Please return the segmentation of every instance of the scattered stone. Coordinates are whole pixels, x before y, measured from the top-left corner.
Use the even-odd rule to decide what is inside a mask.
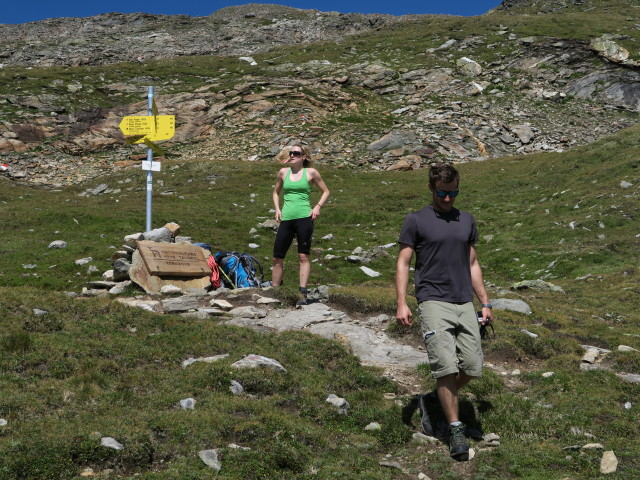
[[[588,348],[582,358],[582,362],[588,363],[590,364],[594,364],[600,356],[601,352],[600,349],[596,348]]]
[[[36,316],[43,316],[48,314],[49,312],[45,310],[42,310],[37,308],[33,308],[32,311]]]
[[[246,451],[250,451],[251,449],[251,448],[238,445],[234,443],[232,443],[228,445],[228,448],[233,449]]]
[[[280,363],[275,360],[259,355],[251,354],[238,361],[232,364],[231,367],[240,369],[247,368],[259,368],[261,367],[270,369],[284,373],[287,373],[287,371]]]
[[[607,474],[616,472],[618,464],[618,461],[613,451],[605,451],[601,459],[600,468],[600,473]]]
[[[75,259],[75,264],[78,265],[84,265],[93,261],[93,258],[91,257],[88,257],[76,260]]]
[[[199,458],[208,466],[217,471],[220,471],[222,467],[220,462],[218,459],[218,455],[216,450],[212,449],[202,450],[198,452]]]
[[[498,441],[500,440],[500,436],[494,433],[488,433],[483,436],[483,440],[486,442],[493,442]]]
[[[127,298],[117,298],[116,300],[126,305],[133,307],[140,308],[150,312],[161,313],[161,302],[156,300],[147,300]]]
[[[428,444],[435,445],[439,443],[438,439],[434,437],[426,435],[423,433],[419,432],[415,432],[412,436],[413,440],[419,443],[424,443]]]
[[[254,294],[252,297],[254,301],[258,304],[272,304],[281,303],[281,301],[277,299],[273,298],[265,297],[259,296],[261,295]]]
[[[231,383],[230,387],[230,391],[235,395],[239,395],[243,393],[244,389],[240,383],[235,380],[232,380]]]
[[[160,293],[169,295],[172,294],[182,294],[183,292],[181,288],[174,285],[165,285],[160,289]]]
[[[604,447],[602,444],[598,443],[588,443],[590,444],[586,444],[581,447],[584,450],[589,450],[604,449]]]
[[[330,394],[325,401],[338,408],[338,414],[345,414],[349,411],[350,406],[347,400],[343,398],[339,397],[334,394]]]
[[[456,61],[456,64],[461,71],[464,75],[479,76],[482,72],[482,67],[475,61],[467,57],[462,57]]]
[[[365,426],[364,430],[369,431],[378,431],[382,429],[382,428],[380,424],[376,422],[371,422],[371,423],[366,426]]]
[[[101,440],[101,446],[103,446],[117,450],[121,450],[124,449],[124,446],[112,437],[102,437]]]
[[[379,462],[379,465],[385,467],[396,469],[403,471],[404,470],[402,466],[399,462],[393,461],[388,461],[384,460]]]
[[[48,248],[63,249],[67,247],[67,242],[66,242],[62,240],[57,240],[52,242],[51,242],[48,247]]]
[[[618,351],[625,352],[637,352],[638,350],[632,347],[624,345],[619,345],[618,347]]]
[[[125,258],[120,258],[113,262],[113,281],[123,281],[130,280],[130,274],[129,274],[132,264]]]
[[[5,419],[0,418],[0,427],[4,427],[4,426],[8,425],[8,421]]]
[[[378,277],[382,274],[369,268],[365,266],[361,266],[359,267],[367,276],[372,277]]]
[[[553,376],[554,374],[554,372],[546,372],[542,374],[542,377],[545,378],[549,378]]]
[[[191,357],[186,360],[182,361],[182,367],[185,368],[190,365],[196,362],[212,363],[226,358],[230,355],[228,354],[223,354],[207,357],[201,357],[195,358]]]
[[[520,290],[534,289],[536,290],[556,292],[560,293],[564,293],[564,290],[560,287],[544,281],[542,280],[526,280],[512,284],[510,288],[517,291]]]
[[[250,305],[251,306],[246,306],[238,307],[231,309],[228,313],[232,315],[237,317],[248,318],[261,318],[266,317],[267,313],[265,310],[259,309],[255,307]]]
[[[539,335],[529,331],[523,328],[524,329],[520,329],[521,332],[532,338],[538,338],[539,336]]]
[[[161,301],[163,311],[166,313],[174,313],[185,312],[191,310],[196,310],[199,305],[197,297],[189,295],[184,295],[179,297],[171,298]]]
[[[231,310],[234,306],[226,300],[222,299],[214,299],[210,302],[210,306],[219,308],[223,310]]]
[[[640,383],[640,374],[633,374],[619,373],[615,375],[622,380],[631,383]]]
[[[187,398],[179,401],[180,407],[185,410],[188,409],[195,409],[195,405],[196,401],[194,398]]]
[[[532,311],[529,305],[525,302],[521,300],[513,299],[492,299],[491,302],[494,309],[499,310],[513,311],[530,315]]]
[[[239,60],[244,61],[248,63],[253,66],[257,66],[257,62],[252,58],[254,57],[246,56],[242,56],[244,57],[239,57]]]
[[[274,219],[269,219],[257,225],[257,226],[261,228],[265,228],[276,231],[278,228],[279,223]]]

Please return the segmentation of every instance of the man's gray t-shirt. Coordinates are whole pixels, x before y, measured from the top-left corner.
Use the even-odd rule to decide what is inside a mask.
[[[406,216],[398,241],[400,243],[411,247],[416,252],[415,274],[416,297],[418,301],[435,300],[453,303],[465,303],[473,300],[473,292],[470,269],[469,248],[477,242],[478,234],[473,216],[469,213],[454,209],[446,213],[436,212],[430,205],[418,211],[410,213]]]

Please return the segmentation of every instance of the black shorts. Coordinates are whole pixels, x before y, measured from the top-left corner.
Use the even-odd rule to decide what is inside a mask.
[[[298,254],[310,254],[312,236],[314,228],[314,224],[311,217],[281,221],[275,238],[273,258],[277,258],[284,259],[288,250],[292,243],[294,236],[297,237],[298,249]]]

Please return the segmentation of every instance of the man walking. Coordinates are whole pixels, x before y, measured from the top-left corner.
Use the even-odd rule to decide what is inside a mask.
[[[458,404],[458,391],[472,379],[482,375],[483,355],[476,311],[472,303],[474,291],[482,305],[482,324],[490,323],[493,318],[488,295],[485,288],[481,269],[474,246],[478,238],[475,220],[470,213],[452,207],[459,192],[459,173],[451,164],[437,164],[429,170],[429,189],[432,195],[431,204],[406,216],[399,238],[400,249],[397,262],[396,282],[397,304],[396,320],[407,327],[413,323],[412,313],[407,304],[407,288],[411,261],[415,251],[415,293],[418,303],[422,332],[433,377],[436,379],[436,391],[445,416],[449,424],[448,437],[451,458],[462,461],[467,460],[469,448],[465,434],[465,425],[460,422]]]

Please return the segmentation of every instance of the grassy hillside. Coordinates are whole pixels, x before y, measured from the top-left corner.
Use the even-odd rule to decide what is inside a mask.
[[[411,443],[411,430],[401,423],[399,406],[382,395],[396,388],[372,369],[363,368],[340,345],[301,333],[266,334],[168,315],[160,317],[101,299],[70,299],[61,292],[76,291],[110,267],[110,257],[125,235],[145,229],[145,174],[135,169],[58,192],[25,188],[0,178],[3,238],[0,248],[0,352],[0,416],[9,422],[0,429],[0,479],[72,479],[88,467],[107,478],[192,479],[220,478],[241,479],[379,479],[416,478],[420,470],[433,479],[557,478],[598,479],[601,450],[562,450],[569,446],[597,442],[617,455],[619,471],[605,478],[639,478],[639,385],[622,382],[613,372],[640,373],[640,352],[617,352],[620,343],[640,350],[638,197],[640,190],[640,128],[634,127],[585,148],[563,154],[517,157],[459,165],[463,180],[456,206],[474,213],[480,230],[479,254],[491,296],[524,299],[533,309],[531,316],[497,311],[497,338],[484,344],[488,361],[523,374],[507,378],[486,367],[484,379],[472,384],[469,400],[476,406],[485,431],[501,435],[501,447],[482,451],[468,464],[454,464],[443,449]],[[324,168],[320,170],[333,194],[316,228],[312,284],[333,284],[332,298],[346,308],[393,314],[395,248],[368,265],[383,275],[371,280],[345,259],[323,260],[327,253],[344,257],[359,245],[365,249],[394,242],[405,214],[427,204],[426,171],[370,173]],[[248,242],[260,245],[253,253],[268,266],[274,234],[256,225],[272,216],[270,196],[277,164],[206,160],[190,162],[163,162],[161,172],[154,174],[153,227],[174,221],[182,226],[181,234],[221,249],[248,250]],[[228,366],[250,352],[271,356],[287,366],[287,375],[234,371]],[[612,371],[581,372],[582,343],[614,350],[604,362]],[[514,282],[540,278],[562,287],[566,293],[507,290]],[[221,448],[223,469],[218,476],[197,458],[198,450]],[[338,415],[324,400],[330,392],[346,398],[353,407],[347,416]],[[187,357],[231,354],[218,364],[179,365]],[[295,263],[288,258],[282,298],[294,292]],[[99,436],[113,436],[126,446],[120,452],[99,447]],[[236,397],[229,392],[229,382],[235,379],[253,396]],[[176,403],[187,396],[197,398],[196,411],[182,411]],[[105,182],[112,191],[98,196],[77,194]],[[74,260],[91,256],[100,272],[91,274]],[[389,458],[400,462],[405,472],[378,465]],[[381,432],[363,431],[372,420],[384,425]],[[54,239],[69,242],[66,249],[47,249]],[[433,386],[426,369],[420,369],[425,391]],[[226,447],[232,443],[251,448],[247,452]],[[524,328],[540,335],[535,340],[519,331]],[[35,316],[33,308],[48,310],[47,316]],[[320,239],[331,232],[333,240]]]

